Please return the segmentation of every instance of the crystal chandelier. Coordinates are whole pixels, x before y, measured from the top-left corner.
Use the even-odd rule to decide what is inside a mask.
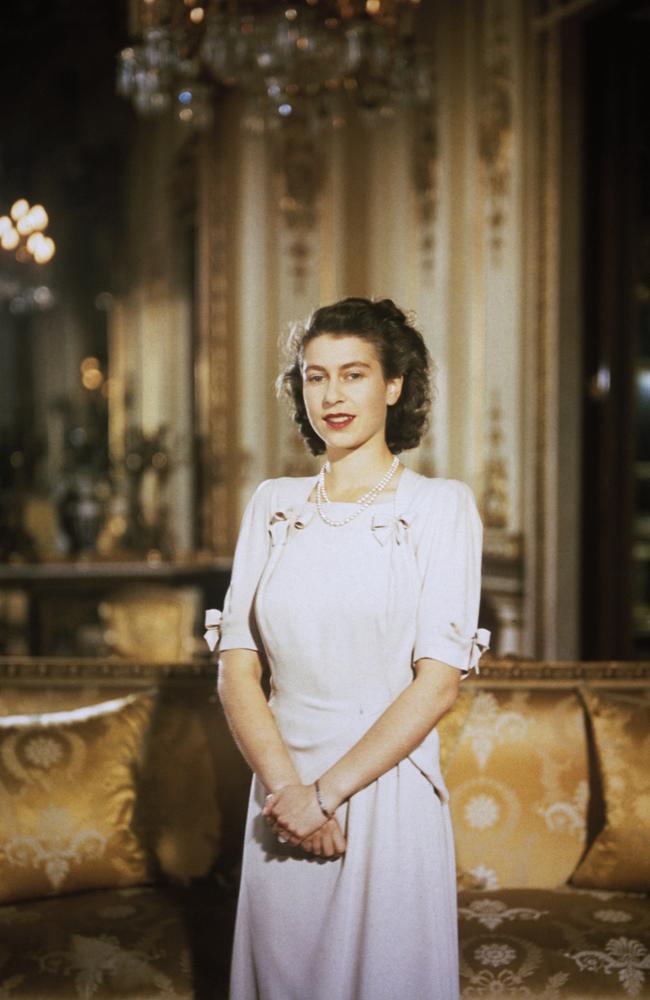
[[[430,54],[418,40],[419,0],[297,0],[280,4],[272,0],[140,0],[141,41],[119,53],[118,92],[131,99],[138,114],[152,117],[172,109],[180,120],[199,129],[210,124],[215,95],[221,88],[236,88],[249,98],[243,124],[257,131],[279,129],[297,119],[308,121],[311,127],[345,125],[346,108],[353,104],[365,118],[388,117],[400,106],[421,106],[431,99],[433,88]]]

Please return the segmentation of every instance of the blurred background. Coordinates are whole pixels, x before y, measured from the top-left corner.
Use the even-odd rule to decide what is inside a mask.
[[[436,362],[436,400],[430,433],[403,461],[423,474],[464,479],[476,492],[485,525],[483,625],[492,628],[495,654],[541,658],[642,659],[650,652],[650,68],[650,3],[629,0],[273,0],[21,0],[0,12],[2,111],[0,157],[0,654],[93,654],[127,650],[151,657],[156,622],[198,621],[202,606],[221,606],[243,505],[262,478],[318,472],[272,389],[289,323],[344,295],[389,297],[414,314]],[[173,650],[162,633],[159,646],[168,658],[198,655],[191,641]]]

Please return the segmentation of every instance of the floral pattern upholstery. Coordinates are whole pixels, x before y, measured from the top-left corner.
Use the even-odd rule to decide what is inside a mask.
[[[564,883],[578,864],[585,845],[588,798],[587,744],[582,704],[574,691],[498,690],[472,690],[469,710],[466,703],[459,706],[464,722],[460,735],[453,734],[456,709],[444,719],[438,730],[448,763],[443,775],[450,790],[458,860],[463,871],[482,881],[483,888],[520,887],[553,888]]]
[[[498,996],[521,1000],[590,1000],[650,998],[650,909],[646,895],[577,890],[506,889],[495,892],[465,891],[459,896],[461,1000],[476,1000]]]
[[[117,997],[150,1000],[226,1000],[230,942],[234,917],[235,893],[208,881],[188,892],[167,887],[135,887],[122,890],[106,890],[0,907],[0,997],[5,1000],[74,998],[78,1000],[112,1000]]]

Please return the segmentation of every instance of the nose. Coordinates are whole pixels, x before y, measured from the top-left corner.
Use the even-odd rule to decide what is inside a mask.
[[[332,405],[341,401],[341,396],[340,387],[337,378],[332,378],[327,381],[323,400],[325,404]]]

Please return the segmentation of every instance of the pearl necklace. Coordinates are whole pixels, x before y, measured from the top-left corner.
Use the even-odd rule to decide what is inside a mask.
[[[397,469],[399,464],[398,456],[394,456],[392,463],[388,470],[377,484],[357,501],[358,508],[342,520],[336,521],[328,517],[324,512],[322,508],[323,503],[331,503],[325,487],[325,472],[330,470],[329,461],[323,465],[318,476],[316,494],[316,506],[321,519],[330,526],[337,527],[345,525],[355,518],[366,508],[372,504],[376,496],[385,488]]]

